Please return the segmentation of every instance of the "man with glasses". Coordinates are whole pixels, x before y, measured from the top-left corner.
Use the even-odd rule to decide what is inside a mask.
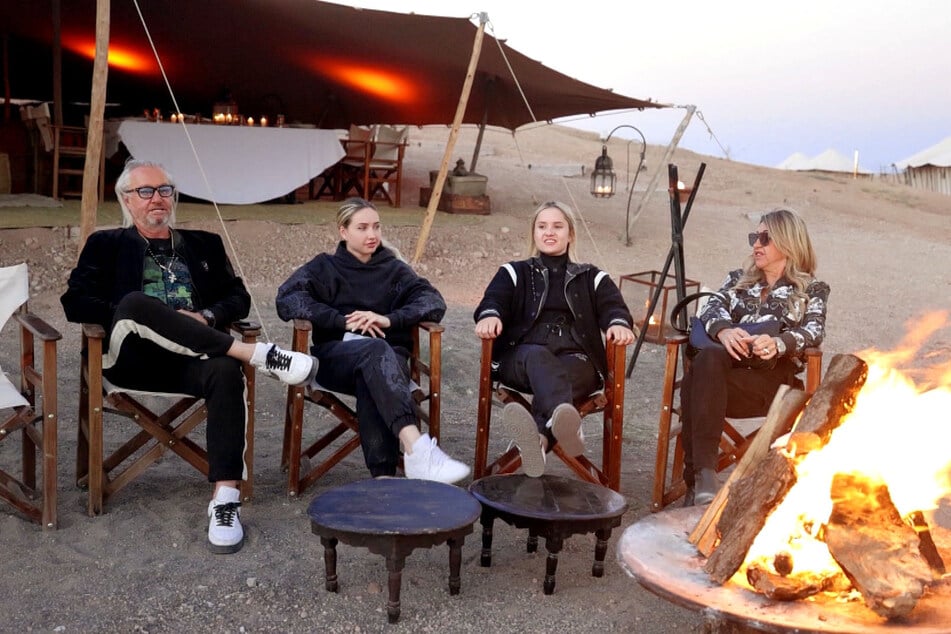
[[[208,537],[213,553],[232,553],[242,548],[244,536],[239,517],[239,481],[247,477],[244,461],[246,416],[244,361],[266,374],[294,386],[308,381],[316,369],[312,356],[283,350],[272,344],[240,342],[229,334],[228,325],[249,315],[250,297],[242,280],[236,276],[219,236],[210,232],[174,228],[177,197],[173,179],[159,163],[131,160],[117,180],[116,192],[123,214],[123,228],[97,231],[90,236],[71,275],[62,302],[68,321],[101,324],[107,332],[102,363],[104,377],[119,387],[147,391],[189,394],[206,400],[207,411],[208,480],[214,484],[214,494],[207,511],[209,518]]]

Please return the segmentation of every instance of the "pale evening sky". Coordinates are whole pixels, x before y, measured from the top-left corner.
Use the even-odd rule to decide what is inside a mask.
[[[832,147],[851,159],[857,149],[861,167],[875,173],[951,135],[951,36],[951,4],[945,0],[912,0],[903,3],[881,0],[801,0],[793,4],[744,0],[681,0],[675,3],[613,2],[570,3],[569,8],[523,0],[339,0],[338,4],[393,11],[460,17],[486,11],[491,22],[488,32],[527,56],[579,80],[637,98],[698,107],[716,139],[695,116],[680,146],[708,155],[724,157],[717,139],[733,160],[773,167],[797,150],[811,157]],[[643,131],[649,143],[666,145],[683,117],[683,109],[630,113],[571,122],[575,126],[605,134],[618,124],[632,124]]]

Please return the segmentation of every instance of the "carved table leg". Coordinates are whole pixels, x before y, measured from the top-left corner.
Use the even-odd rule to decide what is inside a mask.
[[[450,595],[455,595],[459,594],[461,587],[461,580],[460,576],[462,556],[462,546],[464,541],[464,537],[458,538],[450,538],[447,542],[449,549],[449,562],[450,566],[449,585],[449,591]]]
[[[327,538],[321,537],[320,540],[324,548],[325,576],[325,587],[328,592],[338,592],[338,578],[336,572],[336,546],[338,541],[335,537]]]
[[[592,577],[603,577],[604,571],[604,561],[607,550],[608,544],[612,531],[609,527],[608,529],[601,529],[596,531],[595,560],[592,569]]]
[[[548,554],[546,561],[546,574],[543,586],[543,591],[545,595],[549,595],[553,594],[555,586],[555,577],[558,561],[558,554],[562,548],[563,544],[563,537],[550,537],[546,539],[546,547]]]
[[[538,542],[538,536],[537,532],[533,529],[529,529],[529,533],[526,544],[526,552],[531,553],[537,552]]]
[[[480,520],[483,528],[482,541],[482,548],[480,562],[481,567],[490,567],[492,555],[491,552],[493,536],[493,528],[494,516],[488,513],[483,512]]]
[[[402,572],[405,562],[405,557],[387,557],[388,582],[389,598],[387,604],[388,623],[392,624],[397,623],[400,616],[400,604],[401,578]]]

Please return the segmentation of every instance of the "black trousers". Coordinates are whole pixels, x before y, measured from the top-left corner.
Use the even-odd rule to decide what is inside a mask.
[[[556,442],[551,430],[547,425],[553,411],[559,404],[566,403],[572,404],[575,400],[589,395],[601,388],[602,380],[596,368],[586,355],[579,353],[568,353],[556,354],[543,345],[533,344],[521,344],[504,352],[499,359],[499,379],[505,385],[519,391],[532,394],[532,414],[540,433],[547,437],[549,450]]]
[[[225,355],[234,341],[232,336],[214,329],[174,310],[158,300],[138,291],[125,296],[118,305],[109,342],[109,350],[103,357],[103,373],[106,379],[118,387],[145,391],[187,394],[204,399],[207,409],[206,447],[209,461],[209,482],[246,479],[247,473],[244,460],[247,419],[247,388],[241,362]]]
[[[703,468],[715,469],[720,439],[723,432],[726,417],[746,418],[765,415],[780,385],[787,384],[801,388],[803,383],[795,376],[797,368],[790,359],[781,359],[773,369],[750,369],[733,367],[733,360],[722,346],[702,350],[690,362],[681,384],[682,436],[685,455],[684,478],[688,486],[693,486],[696,471]]]
[[[411,395],[408,361],[410,353],[402,347],[394,348],[381,338],[363,338],[347,341],[330,341],[313,346],[312,352],[320,361],[315,381],[328,390],[356,396],[356,412],[365,462],[372,476],[394,475],[397,469],[400,447],[398,434],[406,425],[416,425],[416,411]]]

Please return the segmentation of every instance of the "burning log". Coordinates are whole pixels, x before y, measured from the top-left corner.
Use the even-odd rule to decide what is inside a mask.
[[[808,399],[808,395],[800,390],[794,390],[786,385],[781,385],[776,394],[767,414],[766,420],[759,430],[748,448],[734,468],[728,479],[709,506],[688,538],[704,556],[709,556],[714,549],[717,537],[716,527],[733,485],[755,466],[767,453],[770,447],[777,438],[789,431]]]
[[[932,581],[932,570],[920,554],[918,536],[914,529],[906,524],[893,504],[886,485],[856,474],[836,474],[833,479],[832,490],[833,509],[824,532],[824,540],[831,554],[855,587],[862,595],[866,605],[878,614],[889,619],[907,616],[914,608],[928,583]]]
[[[728,500],[717,525],[720,543],[710,556],[704,568],[716,583],[723,584],[740,568],[750,547],[772,509],[784,498],[796,479],[794,466],[781,450],[773,449],[752,469],[750,473],[732,485]],[[851,410],[867,376],[867,363],[853,355],[835,355],[831,361],[823,382],[807,404],[793,434],[810,438],[812,445],[822,445],[845,414]]]
[[[802,599],[830,589],[834,584],[834,577],[830,575],[820,575],[809,573],[801,575],[787,576],[774,573],[761,566],[753,564],[747,570],[747,580],[757,591],[771,599],[781,601],[792,601]]]
[[[935,544],[931,532],[922,512],[920,511],[914,511],[909,515],[908,520],[918,535],[920,551],[922,555],[930,566],[936,577],[942,577],[946,572],[945,564]]]

